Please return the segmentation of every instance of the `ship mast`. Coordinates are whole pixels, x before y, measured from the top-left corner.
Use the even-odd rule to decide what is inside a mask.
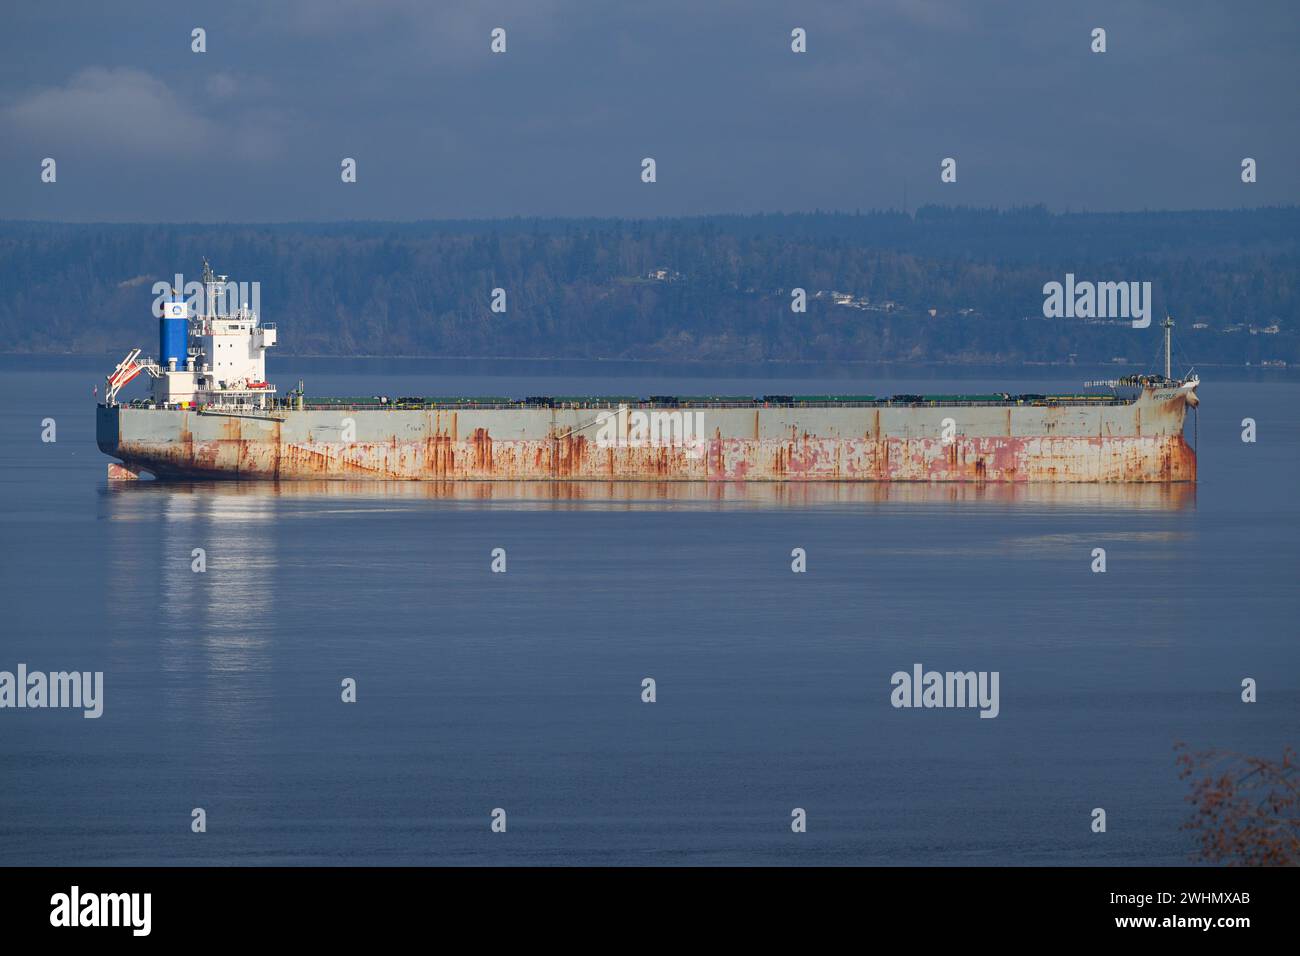
[[[1174,325],[1172,318],[1167,315],[1162,325],[1164,332],[1164,354],[1165,358],[1164,369],[1164,375],[1166,380],[1172,380],[1171,371],[1171,331]]]

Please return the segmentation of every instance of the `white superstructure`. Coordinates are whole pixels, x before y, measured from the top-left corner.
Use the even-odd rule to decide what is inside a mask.
[[[122,387],[142,372],[150,374],[152,404],[163,407],[265,408],[276,389],[265,380],[265,351],[276,344],[276,327],[272,324],[263,324],[247,304],[227,301],[236,286],[223,275],[215,275],[204,259],[202,290],[188,302],[173,288],[171,300],[161,303],[159,359],[140,359],[138,349],[129,354],[107,378],[106,404],[116,404],[116,395]]]

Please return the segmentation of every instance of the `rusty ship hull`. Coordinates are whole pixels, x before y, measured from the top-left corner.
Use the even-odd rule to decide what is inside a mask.
[[[1185,413],[1197,400],[1187,389],[1146,387],[1131,399],[1075,403],[974,403],[754,404],[666,409],[649,404],[615,406],[600,400],[557,407],[478,407],[471,405],[419,407],[290,406],[232,412],[210,409],[100,405],[96,437],[101,450],[122,463],[110,466],[111,477],[214,478],[265,480],[508,480],[982,482],[1195,482],[1197,454],[1184,437]],[[627,422],[638,414],[694,414],[703,425],[687,440],[655,440],[633,433]]]

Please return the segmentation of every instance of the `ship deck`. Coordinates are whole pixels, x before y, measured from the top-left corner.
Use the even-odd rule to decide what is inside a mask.
[[[1121,406],[1131,404],[1135,396],[1086,394],[1028,394],[922,395],[905,394],[886,397],[863,395],[790,396],[786,395],[751,396],[536,396],[520,399],[501,397],[307,397],[300,406],[291,401],[278,403],[278,407],[298,408],[315,411],[385,409],[426,410],[509,410],[525,408],[595,409],[616,409],[622,406],[647,409],[749,409],[782,407],[801,408],[873,408]]]

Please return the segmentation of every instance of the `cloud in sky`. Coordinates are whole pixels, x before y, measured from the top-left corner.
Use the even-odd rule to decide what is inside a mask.
[[[90,67],[78,70],[62,85],[37,89],[21,97],[4,109],[2,121],[17,135],[47,143],[53,150],[72,142],[93,142],[102,150],[129,155],[140,155],[164,148],[181,153],[194,153],[210,147],[219,138],[217,125],[177,98],[164,82],[141,69]]]
[[[217,154],[227,161],[259,162],[276,151],[275,124],[257,103],[237,114],[219,111],[203,112],[203,104],[179,96],[161,78],[136,68],[91,66],[78,70],[62,85],[38,88],[21,95],[0,112],[0,121],[14,137],[41,144],[48,152],[85,148],[114,160],[166,157],[174,163]],[[210,100],[227,102],[253,96],[266,85],[255,80],[241,80],[227,73],[214,73],[204,84]]]

